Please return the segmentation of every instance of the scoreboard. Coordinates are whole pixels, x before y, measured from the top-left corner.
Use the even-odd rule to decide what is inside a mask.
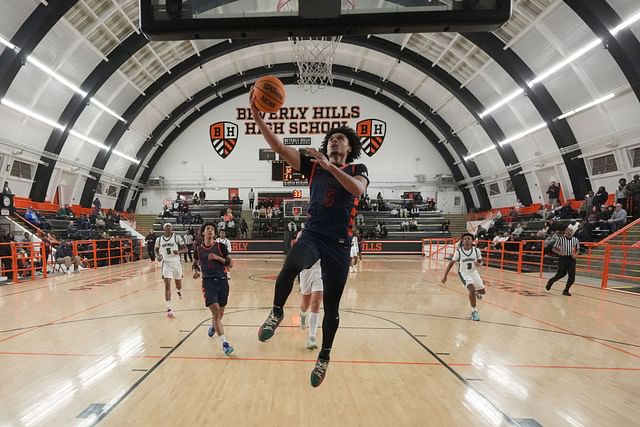
[[[288,164],[284,161],[272,161],[272,181],[282,181],[283,186],[307,186],[309,183],[308,178],[299,172],[295,170]]]

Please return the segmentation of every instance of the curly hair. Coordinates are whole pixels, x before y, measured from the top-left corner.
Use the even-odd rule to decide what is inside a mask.
[[[329,130],[322,141],[320,150],[323,154],[327,155],[327,150],[328,142],[332,135],[336,133],[342,133],[347,137],[351,150],[347,155],[346,162],[347,164],[352,162],[360,157],[362,148],[362,143],[360,139],[357,135],[354,129],[348,126],[343,126]]]

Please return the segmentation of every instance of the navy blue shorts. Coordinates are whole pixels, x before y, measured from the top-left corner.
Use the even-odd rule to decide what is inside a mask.
[[[205,301],[205,306],[209,307],[210,306],[217,303],[219,306],[224,307],[227,305],[229,292],[229,286],[227,278],[203,278],[202,287],[203,296]]]
[[[351,242],[343,241],[332,241],[309,231],[305,230],[295,245],[304,245],[311,249],[315,257],[314,263],[319,257],[321,260],[322,278],[324,284],[337,284],[344,285],[348,278],[350,262],[350,252]]]

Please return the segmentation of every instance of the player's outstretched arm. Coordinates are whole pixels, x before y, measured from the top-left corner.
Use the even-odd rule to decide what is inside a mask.
[[[264,138],[272,150],[280,155],[290,166],[296,170],[300,170],[301,164],[299,151],[292,147],[286,146],[275,133],[273,133],[260,114],[260,112],[256,107],[254,102],[253,87],[250,92],[250,108],[255,121],[259,128]]]
[[[443,277],[442,280],[442,284],[446,283],[448,274],[455,263],[455,261],[450,261],[447,266]]]

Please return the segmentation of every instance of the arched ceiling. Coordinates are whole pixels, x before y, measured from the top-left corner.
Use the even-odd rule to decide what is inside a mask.
[[[635,92],[632,109],[638,108],[640,66],[637,58],[640,24],[632,19],[640,12],[640,5],[631,0],[592,2],[548,0],[516,0],[512,20],[493,33],[434,33],[345,38],[336,55],[341,84],[352,78],[359,90],[383,91],[385,101],[406,105],[407,116],[437,146],[462,188],[473,188],[481,205],[486,208],[487,194],[481,182],[510,177],[517,197],[525,203],[536,201],[526,177],[534,162],[555,158],[564,167],[577,198],[582,196],[591,185],[581,150],[592,142],[585,141],[579,117],[567,119],[562,114],[611,93],[629,103],[627,92]],[[52,2],[31,1],[4,11],[0,20],[0,34],[5,46],[0,55],[0,96],[16,127],[0,141],[8,145],[30,131],[29,144],[42,154],[30,196],[35,200],[45,200],[57,162],[72,162],[98,178],[87,181],[81,201],[85,206],[91,202],[97,181],[102,176],[119,177],[125,188],[143,186],[176,119],[171,114],[189,114],[212,100],[197,97],[205,91],[231,92],[235,87],[222,87],[222,82],[242,85],[276,64],[289,67],[292,58],[286,41],[233,41],[149,42],[137,29],[137,0],[64,0]],[[603,135],[618,133],[621,119],[604,103],[594,107],[604,118],[599,132]],[[47,126],[29,127],[30,122],[43,122],[42,117],[34,119],[33,112],[48,119]],[[124,205],[128,194],[121,190],[119,205]]]

